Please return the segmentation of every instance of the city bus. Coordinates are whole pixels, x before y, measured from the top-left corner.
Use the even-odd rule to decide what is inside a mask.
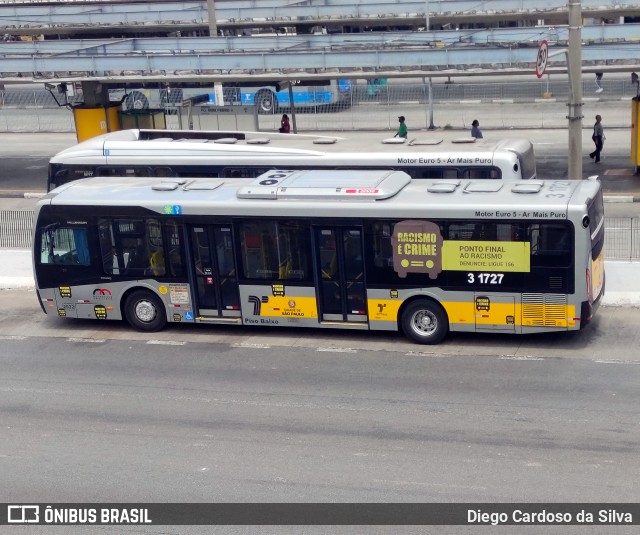
[[[401,144],[380,143],[364,151],[358,138],[346,138],[254,132],[177,131],[171,130],[140,130],[134,129],[113,132],[92,138],[60,152],[50,159],[47,191],[70,181],[93,176],[220,177],[254,178],[271,169],[394,169],[406,172],[416,179],[431,178],[492,179],[520,180],[536,178],[536,166],[533,145],[528,139],[515,138],[489,142],[457,143],[435,139],[436,145],[431,138],[423,142],[417,138]]]
[[[290,109],[290,96],[288,88],[281,88],[281,83],[260,81],[224,82],[221,93],[216,91],[216,86],[177,86],[162,88],[137,88],[133,89],[117,88],[109,90],[110,100],[122,100],[126,109],[134,110],[163,107],[167,111],[171,113],[187,99],[197,97],[202,101],[215,105],[221,105],[219,99],[221,95],[225,105],[255,105],[259,114],[271,114]],[[351,104],[352,82],[345,79],[328,79],[324,80],[296,80],[291,85],[291,93],[295,107],[300,109],[309,108],[331,111],[346,107]]]
[[[142,331],[159,331],[168,323],[280,326],[403,332],[413,342],[434,345],[450,332],[535,333],[580,330],[590,322],[604,294],[604,228],[602,188],[599,181],[497,181],[446,179],[416,181],[403,171],[379,170],[275,171],[250,181],[235,179],[88,178],[62,186],[39,200],[34,217],[33,261],[37,295],[45,313],[66,318],[121,320]]]

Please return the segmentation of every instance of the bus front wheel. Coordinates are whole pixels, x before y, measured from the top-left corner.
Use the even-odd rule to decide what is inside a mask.
[[[139,330],[149,332],[161,330],[166,324],[166,313],[165,308],[161,300],[153,293],[147,290],[136,290],[127,297],[125,304],[125,316],[130,325]]]
[[[255,97],[255,105],[257,106],[259,114],[275,114],[277,111],[277,99],[272,91],[264,89],[258,92]]]
[[[402,313],[401,321],[403,331],[410,340],[422,344],[437,344],[446,336],[449,330],[448,318],[445,311],[439,304],[434,301],[424,299],[420,299],[409,304]]]

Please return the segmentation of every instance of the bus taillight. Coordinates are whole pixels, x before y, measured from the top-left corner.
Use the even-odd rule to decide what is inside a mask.
[[[591,279],[591,275],[590,270],[588,267],[586,270],[586,274],[587,296],[587,301],[590,303],[594,302],[593,301],[592,288]]]

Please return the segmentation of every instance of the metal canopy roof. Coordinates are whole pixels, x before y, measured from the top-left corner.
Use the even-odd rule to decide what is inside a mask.
[[[561,48],[568,39],[568,27],[564,25],[476,30],[457,30],[418,32],[371,32],[352,34],[245,37],[62,40],[0,43],[0,82],[96,80],[110,82],[164,82],[237,81],[262,77],[266,80],[432,76],[449,76],[453,74],[479,74],[532,73],[537,54],[535,48],[543,38]],[[263,22],[273,24],[276,18],[289,21],[306,20],[321,24],[328,20],[340,19],[364,12],[374,18],[393,16],[409,19],[424,16],[425,1],[353,0],[346,4],[332,0],[306,0],[292,3],[285,0],[216,0],[216,16],[222,19],[233,12],[245,22]],[[64,2],[53,5],[0,5],[0,21],[20,20],[26,24],[20,30],[53,23],[51,17],[60,17],[61,24],[69,24],[76,17],[84,18],[87,32],[97,29],[93,16],[108,16],[122,27],[131,27],[130,14],[191,17],[206,6],[205,2],[165,2],[157,1],[136,4],[107,2],[77,3]],[[636,68],[640,61],[639,24],[603,24],[582,27],[584,71],[628,71]],[[540,0],[534,3],[526,0],[430,0],[430,15],[479,17],[489,14],[499,18],[511,13],[523,19],[534,17],[544,18],[551,12],[567,17],[565,0]],[[583,14],[588,8],[619,15],[631,8],[640,15],[640,5],[621,4],[616,0],[582,0]],[[564,55],[556,55],[546,70],[551,73],[566,71]],[[259,17],[269,12],[273,17]]]
[[[274,26],[359,24],[376,26],[381,24],[425,25],[427,4],[432,24],[458,23],[486,20],[508,20],[543,19],[555,23],[565,23],[567,18],[566,0],[538,0],[534,2],[523,0],[432,0],[428,2],[421,0],[369,0],[338,2],[334,0],[308,0],[304,2],[288,2],[284,0],[266,0],[258,2],[245,0],[224,1],[216,0],[216,24],[222,28],[253,28]],[[183,29],[208,29],[208,13],[206,1],[164,2],[159,0],[155,2],[134,3],[106,2],[83,3],[61,2],[46,5],[32,4],[0,3],[0,30],[16,34],[31,34],[36,33],[59,34],[83,31],[99,31],[115,27],[121,30],[158,31],[161,26],[165,32]],[[640,15],[640,7],[637,3],[612,0],[582,0],[583,17],[614,17]]]
[[[27,54],[20,54],[20,47],[9,46],[17,43],[4,43],[0,49],[0,82],[68,80],[124,81],[128,80],[165,81],[239,80],[258,77],[269,79],[314,79],[342,77],[444,76],[453,73],[498,74],[508,72],[533,73],[536,56],[535,42],[525,48],[515,44],[494,44],[438,47],[427,44],[413,44],[410,40],[383,47],[374,43],[359,49],[347,46],[315,47],[311,37],[306,48],[299,48],[299,38],[293,38],[288,47],[282,39],[278,49],[230,53],[216,48],[220,40],[209,50],[210,39],[187,38],[176,40],[130,40],[107,43],[87,47],[85,42],[75,50],[63,52],[54,46],[48,51],[46,42],[37,43],[35,54],[30,47]],[[632,70],[640,63],[640,42],[590,43],[582,47],[583,69],[588,70]],[[557,55],[550,64],[549,72],[562,72],[566,69],[564,55]]]

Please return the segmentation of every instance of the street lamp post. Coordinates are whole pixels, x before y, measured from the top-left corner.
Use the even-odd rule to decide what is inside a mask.
[[[567,118],[568,122],[568,179],[583,179],[582,150],[582,105],[582,83],[581,44],[581,29],[582,21],[580,0],[568,0],[569,41],[568,46],[568,73],[571,91],[569,97]]]

